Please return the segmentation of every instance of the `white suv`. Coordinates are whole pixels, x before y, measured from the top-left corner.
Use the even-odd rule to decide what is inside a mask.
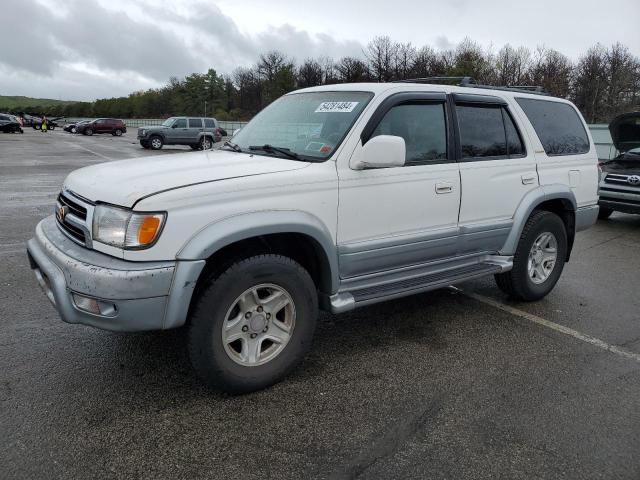
[[[576,232],[592,226],[598,215],[598,171],[596,150],[582,117],[569,101],[519,90],[415,83],[329,85],[295,91],[270,104],[220,150],[113,162],[79,169],[67,176],[54,215],[41,221],[28,245],[31,267],[64,321],[123,331],[166,329],[188,325],[191,363],[206,383],[233,392],[257,390],[282,379],[303,357],[312,340],[318,307],[337,313],[486,275],[495,275],[498,286],[514,299],[530,301],[542,298],[554,287],[570,254]]]

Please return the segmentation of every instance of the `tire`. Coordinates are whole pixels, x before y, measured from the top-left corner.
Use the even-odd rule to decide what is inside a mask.
[[[74,134],[77,133],[77,129],[74,127],[70,129],[70,133]]]
[[[162,137],[161,137],[157,135],[153,135],[155,136],[151,136],[149,140],[148,140],[150,148],[154,150],[160,150],[163,146],[164,143]]]
[[[202,150],[207,150],[211,149],[213,145],[213,141],[211,137],[207,136],[205,136],[200,140],[198,148]]]
[[[140,140],[140,145],[145,149],[149,149],[150,147],[150,146],[149,142],[144,140]]]
[[[315,328],[318,309],[316,288],[309,274],[301,265],[289,258],[278,255],[268,254],[250,257],[233,263],[220,275],[209,278],[200,290],[189,319],[189,354],[193,367],[204,383],[211,387],[231,393],[245,393],[265,388],[280,381],[302,360],[310,347]],[[269,313],[268,302],[262,311],[258,302],[268,299],[279,289],[287,295],[281,295],[288,303],[278,311]],[[229,316],[238,318],[237,340],[230,342],[224,339],[223,328]],[[276,343],[269,340],[269,334],[282,335],[283,331],[276,326],[290,321],[290,336],[283,342]],[[239,298],[258,286],[259,301],[252,294],[241,310]],[[258,339],[253,341],[258,356],[253,358],[242,354],[251,344],[251,334]]]
[[[495,279],[499,288],[511,298],[523,301],[534,301],[543,298],[554,288],[562,272],[567,254],[567,235],[564,223],[558,215],[545,211],[534,211],[527,221],[519,240],[513,262],[513,267],[511,271],[495,275]],[[551,234],[555,242],[555,261],[542,261],[542,266],[531,275],[530,271],[531,261],[534,265],[552,250],[553,244],[550,238],[547,244],[545,235]],[[534,242],[541,240],[543,249],[537,252],[530,258],[534,248]],[[545,266],[551,265],[549,272]]]
[[[93,131],[91,128],[86,128],[83,132],[83,134],[88,136],[92,136],[94,132]]]
[[[113,136],[122,136],[123,133],[121,129],[115,129],[113,132]]]
[[[36,130],[41,130],[41,125],[36,124],[32,127]]]
[[[48,130],[53,130],[51,131],[55,130],[55,125],[52,125],[48,127]]]
[[[614,210],[613,210],[609,208],[600,206],[598,216],[599,219],[607,220],[612,214]]]

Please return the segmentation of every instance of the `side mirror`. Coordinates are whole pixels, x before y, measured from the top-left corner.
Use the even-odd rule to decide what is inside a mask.
[[[370,139],[362,148],[358,149],[352,158],[350,164],[351,168],[358,170],[374,168],[385,168],[403,166],[405,163],[406,151],[406,147],[404,138],[398,136],[384,135],[380,135]]]
[[[177,123],[175,123],[170,127],[174,129],[178,127]]]

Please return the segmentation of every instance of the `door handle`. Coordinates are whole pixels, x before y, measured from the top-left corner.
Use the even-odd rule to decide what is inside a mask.
[[[523,174],[521,177],[522,184],[525,185],[531,184],[535,183],[537,179],[537,175],[535,174]]]
[[[451,193],[453,190],[453,186],[451,183],[447,182],[436,182],[435,186],[435,190],[437,194],[444,194]]]

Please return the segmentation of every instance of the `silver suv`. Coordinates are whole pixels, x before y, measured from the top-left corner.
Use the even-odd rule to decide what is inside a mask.
[[[216,119],[208,117],[170,117],[159,126],[145,126],[138,129],[138,138],[141,146],[146,149],[160,150],[164,145],[189,145],[193,150],[204,149],[212,149],[213,143],[221,141],[222,137],[218,123]]]

